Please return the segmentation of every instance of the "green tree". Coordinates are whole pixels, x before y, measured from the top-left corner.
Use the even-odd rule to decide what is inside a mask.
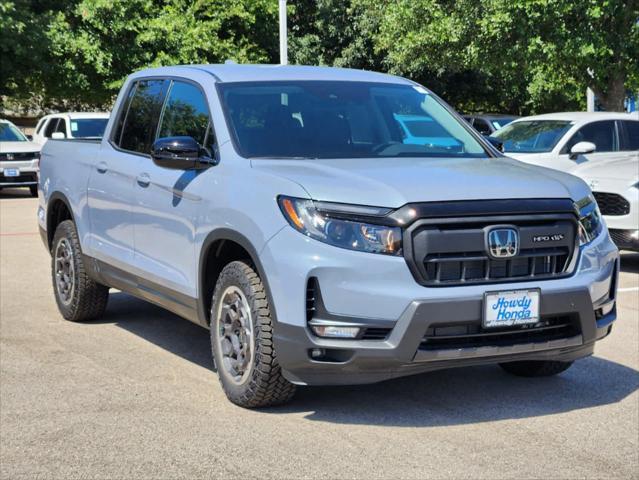
[[[0,33],[2,60],[0,94],[23,104],[30,99],[37,99],[39,107],[75,108],[84,106],[97,107],[109,105],[128,74],[145,67],[176,64],[215,63],[231,59],[241,62],[273,62],[277,55],[277,1],[269,0],[75,0],[63,2],[36,0],[0,1]]]
[[[387,4],[380,31],[375,41],[376,49],[386,55],[386,65],[391,71],[420,77],[431,76],[444,87],[444,94],[462,104],[466,103],[450,88],[459,86],[459,78],[476,78],[476,93],[467,92],[470,103],[499,105],[513,110],[518,104],[520,113],[541,110],[556,110],[583,105],[585,88],[589,86],[595,91],[606,110],[622,110],[626,89],[637,90],[639,72],[639,9],[637,0],[529,0],[523,1],[501,0],[399,0]]]

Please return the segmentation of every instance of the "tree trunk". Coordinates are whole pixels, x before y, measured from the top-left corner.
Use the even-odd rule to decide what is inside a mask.
[[[605,87],[604,91],[595,87],[590,86],[596,94],[601,105],[605,111],[614,112],[620,112],[624,111],[624,100],[626,95],[625,82],[625,75],[621,72],[610,78]]]

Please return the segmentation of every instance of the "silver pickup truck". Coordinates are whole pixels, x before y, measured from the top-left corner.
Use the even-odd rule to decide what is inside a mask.
[[[592,354],[595,342],[610,333],[614,319],[619,258],[587,184],[574,176],[506,158],[430,90],[403,78],[363,71],[309,67],[210,65],[157,68],[138,72],[126,79],[101,142],[51,139],[42,149],[38,222],[51,259],[55,297],[63,318],[74,321],[94,320],[105,312],[110,288],[116,288],[159,305],[210,330],[213,356],[220,382],[230,401],[245,407],[272,405],[290,400],[297,386],[366,383],[443,368],[493,363],[518,376],[545,376],[563,372],[574,360]]]

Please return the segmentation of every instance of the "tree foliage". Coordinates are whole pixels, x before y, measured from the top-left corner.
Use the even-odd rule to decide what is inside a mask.
[[[593,88],[606,110],[621,110],[626,90],[639,91],[639,0],[289,0],[289,58],[292,63],[328,65],[376,70],[407,76],[428,86],[459,109],[527,113],[584,108],[586,87]],[[9,0],[0,0],[0,95],[14,106],[47,108],[96,107],[108,106],[128,73],[148,66],[221,62],[230,58],[240,62],[278,63],[277,0]]]

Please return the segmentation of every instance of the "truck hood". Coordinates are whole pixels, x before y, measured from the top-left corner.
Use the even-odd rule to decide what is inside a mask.
[[[418,202],[491,199],[557,198],[581,199],[590,193],[588,186],[579,178],[558,171],[526,164],[507,158],[464,159],[444,158],[364,158],[356,159],[294,160],[252,159],[252,167],[292,181],[304,188],[312,199],[326,201],[397,208],[407,203]]]
[[[11,153],[34,152],[39,152],[41,149],[41,145],[31,141],[2,141],[0,144],[0,153]]]

